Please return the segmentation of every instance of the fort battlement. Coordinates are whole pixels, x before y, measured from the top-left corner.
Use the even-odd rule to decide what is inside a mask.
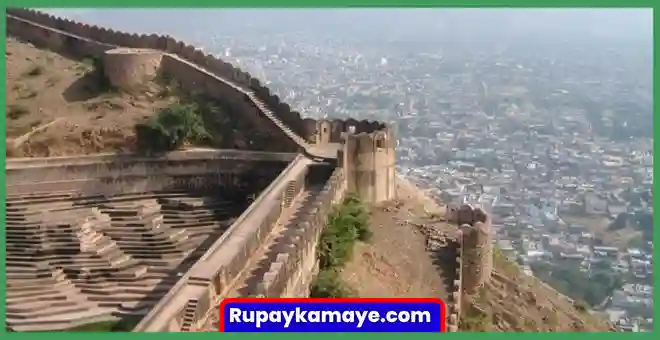
[[[270,265],[268,270],[263,276],[263,280],[258,284],[257,289],[252,295],[264,297],[294,297],[309,296],[309,288],[313,278],[318,270],[316,262],[316,250],[320,236],[326,225],[325,217],[330,214],[334,206],[342,200],[345,192],[342,169],[336,167],[330,178],[325,184],[314,201],[309,205],[309,210],[302,212],[298,218],[290,222],[292,226],[289,242],[281,244],[276,260]]]
[[[493,249],[492,234],[490,216],[479,208],[474,208],[469,205],[464,205],[460,207],[452,205],[447,208],[447,220],[456,224],[460,227],[461,245],[462,269],[462,288],[465,293],[469,294],[473,294],[488,281],[491,277],[493,269]]]
[[[319,120],[308,118],[303,119],[304,133],[303,135],[309,143],[321,144],[342,143],[344,133],[351,133],[355,134],[364,133],[372,133],[377,131],[386,129],[387,125],[381,122],[368,120],[362,120],[348,119],[344,120],[336,119],[332,120],[324,119]]]
[[[173,279],[167,290],[138,311],[135,306],[131,313],[147,313],[133,331],[194,331],[213,328],[219,300],[238,296],[303,297],[308,295],[309,284],[317,271],[316,248],[320,234],[332,209],[349,192],[357,193],[367,204],[387,201],[396,198],[395,152],[396,142],[393,130],[388,124],[376,121],[305,119],[250,75],[215,57],[167,36],[130,34],[76,22],[32,10],[7,9],[7,34],[62,54],[76,58],[103,57],[104,72],[113,85],[124,91],[139,91],[141,85],[162,74],[174,77],[184,90],[228,102],[240,115],[279,140],[277,152],[205,151],[174,152],[163,158],[157,159],[125,155],[103,155],[25,160],[17,159],[8,164],[8,192],[16,197],[23,195],[18,205],[29,201],[56,200],[65,192],[81,195],[110,195],[195,188],[221,182],[230,186],[246,182],[247,177],[270,179],[277,176],[270,184],[263,183],[247,209],[222,231],[185,271]],[[458,238],[449,241],[457,269],[448,308],[450,331],[457,331],[462,294],[472,292],[489,278],[492,266],[488,218],[479,210],[450,211],[450,219],[461,227]],[[103,206],[109,216],[127,214],[136,220],[131,225],[151,231],[158,218],[150,215],[157,205],[142,203],[136,207],[108,204]],[[87,301],[78,301],[71,310],[78,320],[96,317]],[[160,201],[168,216],[189,209],[193,211],[198,204],[180,203],[186,209],[168,208],[169,197]],[[22,329],[53,329],[54,322],[34,319]],[[188,251],[185,236],[173,249]],[[71,291],[73,296],[80,285],[73,281]],[[201,226],[191,223],[190,236]],[[125,309],[120,301],[114,301],[121,313]],[[122,240],[132,250],[132,239]],[[59,281],[69,284],[68,279],[57,277]],[[167,250],[168,261],[174,251]],[[58,327],[64,327],[60,316]],[[151,273],[153,280],[161,276]],[[279,166],[260,166],[266,163]]]
[[[25,39],[37,45],[81,57],[87,57],[93,55],[100,55],[107,50],[121,46],[136,49],[150,49],[162,51],[180,58],[232,83],[233,85],[252,93],[268,107],[279,120],[296,134],[300,136],[304,136],[303,121],[299,112],[295,111],[274,94],[257,79],[230,64],[200,50],[168,36],[130,34],[74,21],[34,10],[13,8],[5,10],[9,16],[7,22],[7,29],[9,33]],[[203,86],[204,81],[200,81],[198,85]],[[71,39],[73,36],[80,39]]]

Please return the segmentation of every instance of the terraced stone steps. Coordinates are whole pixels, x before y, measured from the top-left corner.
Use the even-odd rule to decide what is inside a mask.
[[[196,244],[187,241],[187,234],[185,230],[172,230],[164,224],[163,217],[160,212],[160,205],[154,200],[126,203],[112,203],[104,204],[99,207],[101,211],[109,215],[112,221],[111,225],[102,231],[118,243],[121,249],[135,258],[143,261],[147,264],[156,265],[162,265],[163,261],[170,262],[177,262],[181,260],[196,248]]]
[[[192,196],[188,191],[182,190],[177,191],[173,190],[162,192],[154,192],[136,193],[120,194],[111,196],[97,195],[81,195],[78,191],[61,193],[62,192],[52,192],[29,195],[9,195],[7,198],[7,207],[32,206],[45,203],[51,203],[53,204],[73,202],[73,206],[80,205],[95,205],[110,201],[115,202],[128,202],[136,200],[179,198],[188,198]]]
[[[105,321],[113,318],[112,313],[143,315],[181,278],[176,272],[185,272],[205,251],[207,246],[199,247],[209,238],[218,238],[232,222],[223,219],[239,214],[243,204],[224,201],[220,199],[200,197],[182,191],[170,192],[84,197],[72,192],[38,193],[23,197],[9,196],[8,201],[6,246],[7,252],[7,326],[14,330],[41,330],[64,329],[78,325],[80,320]],[[171,202],[162,205],[158,202]]]
[[[157,200],[161,205],[161,213],[166,224],[171,226],[172,229],[186,229],[191,237],[202,235],[206,235],[219,229],[225,229],[230,225],[222,221],[239,214],[243,207],[239,204],[230,201],[218,199],[184,198],[165,198]]]
[[[96,308],[95,304],[87,300],[77,287],[74,286],[66,277],[61,270],[56,270],[51,273],[50,278],[45,278],[40,281],[41,285],[34,282],[28,282],[12,277],[8,277],[6,306],[7,319],[7,323],[10,327],[15,321],[22,319],[25,320],[38,318],[60,313],[70,313],[83,312]]]
[[[192,299],[188,301],[184,310],[183,323],[182,321],[181,331],[186,332],[190,332],[193,324],[195,320],[196,309],[198,304],[198,299]]]

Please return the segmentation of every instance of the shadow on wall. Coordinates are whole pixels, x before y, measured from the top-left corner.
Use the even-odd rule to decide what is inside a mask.
[[[80,102],[95,98],[105,93],[107,93],[113,90],[111,85],[105,73],[101,58],[96,57],[84,59],[83,62],[89,68],[82,77],[78,78],[68,87],[62,93],[63,98],[68,102]]]

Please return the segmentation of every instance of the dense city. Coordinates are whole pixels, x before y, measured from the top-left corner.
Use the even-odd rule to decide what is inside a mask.
[[[652,166],[652,40],[569,39],[566,34],[536,39],[508,35],[508,39],[466,38],[470,33],[426,39],[434,34],[427,32],[418,40],[408,38],[415,32],[381,37],[376,27],[361,36],[348,31],[331,35],[328,29],[296,30],[291,22],[286,30],[242,30],[196,42],[258,77],[301,112],[310,117],[379,119],[393,122],[398,138],[398,171],[446,203],[467,203],[483,207],[494,216],[497,249],[528,272],[612,321],[621,331],[642,332],[652,330]],[[166,32],[194,41],[206,33],[182,28]]]

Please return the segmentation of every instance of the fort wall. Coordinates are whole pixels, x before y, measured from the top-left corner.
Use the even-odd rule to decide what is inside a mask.
[[[128,34],[72,21],[52,16],[45,13],[21,9],[7,9],[7,30],[8,34],[30,42],[40,47],[79,59],[103,56],[108,77],[114,84],[125,90],[135,87],[146,76],[153,76],[154,69],[158,69],[157,73],[170,75],[176,78],[185,92],[203,94],[208,97],[229,102],[235,110],[242,113],[246,119],[265,129],[267,133],[278,138],[281,143],[274,143],[282,149],[276,151],[289,152],[299,151],[301,146],[297,142],[302,120],[299,113],[291,111],[289,106],[280,102],[278,97],[270,94],[256,79],[211,55],[207,55],[195,48],[166,36]],[[259,106],[262,102],[267,105],[267,112]],[[147,49],[162,51],[161,55]],[[118,67],[118,62],[124,62],[122,67]],[[144,73],[148,68],[152,71]]]
[[[307,118],[303,120],[304,131],[302,136],[307,139],[310,143],[320,144],[339,143],[343,142],[343,135],[346,133],[357,134],[366,133],[368,134],[385,130],[388,126],[382,122],[367,120],[362,120],[348,119],[344,120],[336,119],[332,120],[324,119],[314,120],[316,119]]]
[[[252,92],[270,108],[277,117],[295,133],[303,135],[303,121],[299,112],[293,110],[276,95],[270,92],[268,88],[262,85],[260,81],[249,74],[213,56],[168,36],[150,35],[142,35],[126,33],[56,17],[42,12],[26,9],[11,8],[6,10],[8,14],[15,18],[8,18],[7,23],[8,32],[29,38],[37,42],[46,43],[50,46],[57,47],[70,43],[67,39],[69,35],[64,36],[28,25],[16,21],[18,18],[50,28],[69,33],[85,39],[75,41],[81,45],[73,51],[88,52],[98,52],[93,55],[99,55],[98,51],[106,50],[113,46],[119,46],[144,49],[154,49],[177,55],[181,58],[208,70],[213,74],[222,77],[248,91]],[[26,33],[20,33],[19,26]],[[80,53],[79,56],[86,56],[86,53]]]
[[[335,205],[340,203],[346,191],[344,184],[342,168],[335,168],[330,178],[325,184],[307,211],[302,212],[300,218],[291,222],[292,228],[289,237],[290,242],[281,245],[276,261],[271,264],[270,268],[259,284],[255,295],[272,298],[281,297],[308,297],[310,284],[318,271],[317,256],[317,248],[320,236],[327,223],[327,218]]]
[[[345,133],[342,147],[339,152],[338,159],[345,172],[345,179],[348,191],[356,193],[367,203],[376,203],[396,199],[396,174],[395,165],[396,161],[395,148],[395,140],[391,128],[386,127],[371,133],[364,132],[358,133]]]
[[[448,298],[445,302],[446,303],[447,323],[447,332],[457,332],[459,328],[460,318],[462,309],[463,281],[462,273],[463,257],[461,243],[462,236],[459,230],[457,237],[450,240],[449,238],[447,247],[451,249],[455,255],[454,259],[455,263],[455,272]]]
[[[6,171],[8,195],[30,194],[35,192],[76,191],[86,195],[128,193],[183,189],[202,189],[206,187],[241,187],[254,182],[254,178],[262,178],[266,181],[277,176],[296,155],[256,152],[243,152],[216,150],[209,151],[183,151],[173,152],[160,158],[146,158],[129,154],[106,154],[90,156],[51,158],[45,161],[40,159],[11,159],[7,161]],[[265,187],[267,182],[255,184]]]
[[[304,181],[310,161],[299,155],[259,196],[253,203],[210,248],[173,288],[145,317],[134,330],[140,332],[156,332],[169,330],[175,323],[181,325],[181,330],[196,330],[209,316],[209,309],[203,311],[196,308],[200,301],[206,299],[209,305],[213,305],[226,296],[233,282],[277,222],[283,210],[287,208],[285,202],[292,193],[287,191],[291,182],[298,183]],[[300,187],[300,183],[293,186]]]
[[[462,274],[462,288],[465,294],[471,295],[477,293],[478,289],[484,285],[491,277],[493,269],[493,248],[491,224],[490,216],[479,208],[474,208],[468,205],[464,205],[460,207],[454,206],[448,207],[447,216],[449,221],[458,225],[460,229],[461,238]]]
[[[129,88],[137,84],[132,82],[142,77],[152,77],[156,67],[139,76],[131,75],[142,65],[158,65],[158,71],[173,75],[186,91],[205,94],[211,97],[228,101],[248,119],[283,140],[282,152],[297,152],[311,144],[322,147],[334,145],[337,149],[337,167],[317,194],[301,210],[290,235],[292,242],[280,245],[279,254],[262,279],[255,293],[268,297],[305,296],[316,269],[316,250],[318,239],[333,205],[339,202],[347,192],[356,192],[367,204],[395,199],[395,138],[391,126],[379,122],[350,120],[324,120],[304,119],[254,78],[229,64],[199,50],[167,36],[129,34],[75,22],[31,10],[7,9],[7,29],[9,34],[57,52],[79,58],[104,56],[113,50],[116,58],[133,58],[126,68],[107,66],[112,74],[108,76],[117,86]],[[295,198],[307,185],[309,170],[313,161],[299,154],[259,196],[228,230],[148,313],[133,331],[195,331],[206,322],[218,301],[225,297],[233,282],[274,227],[283,212],[287,212]],[[112,157],[106,155],[96,159],[48,159],[39,165],[23,160],[9,161],[8,174],[17,193],[37,190],[29,181],[37,175],[50,186],[65,183],[77,191],[91,186],[107,188],[129,186],[129,190],[143,191],[150,187],[145,184],[118,184],[116,170],[126,178],[143,176],[163,170],[147,160],[128,160],[116,166]],[[460,226],[459,237],[449,244],[456,249],[457,271],[448,305],[449,330],[457,330],[461,308],[462,294],[472,294],[489,279],[492,271],[492,248],[489,217],[480,210],[469,207],[449,210],[449,219]],[[166,172],[169,176],[200,176],[204,173],[230,173],[236,168],[244,172],[240,164],[258,161],[253,158],[239,158],[247,152],[240,151],[231,157],[223,158],[191,161],[178,158]],[[281,154],[264,161],[276,163],[278,158],[291,160],[292,155]],[[134,53],[122,54],[117,52],[118,47],[137,49]],[[162,55],[151,52],[141,59],[142,49],[162,51]],[[160,183],[163,179],[150,179],[148,183]],[[24,171],[22,175],[12,170],[19,168]]]
[[[394,184],[395,141],[390,126],[376,121],[301,119],[299,113],[292,110],[250,75],[194,47],[175,40],[167,36],[129,34],[52,16],[45,13],[23,9],[7,9],[8,33],[46,48],[79,58],[107,56],[108,77],[121,87],[134,87],[134,81],[143,77],[146,70],[153,70],[146,76],[152,76],[154,65],[159,62],[160,71],[174,76],[185,90],[192,93],[203,93],[210,97],[228,101],[249,120],[283,142],[277,144],[285,152],[294,152],[306,147],[308,143],[320,145],[342,143],[345,149],[343,162],[350,191],[354,191],[363,196],[366,202],[378,202],[394,198]],[[144,49],[163,51],[163,57]],[[126,61],[121,68],[115,65],[122,60]],[[359,135],[344,139],[344,135]],[[368,139],[373,139],[373,145],[369,145]]]

